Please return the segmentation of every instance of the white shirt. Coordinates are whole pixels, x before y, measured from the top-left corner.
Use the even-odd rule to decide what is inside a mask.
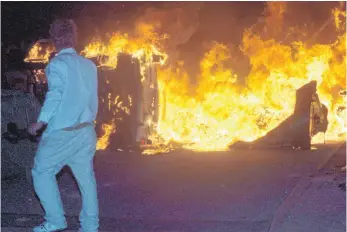
[[[87,122],[91,123],[95,120],[98,108],[97,83],[97,67],[92,61],[77,54],[77,52],[72,48],[67,48],[61,50],[50,62],[46,68],[45,71],[48,82],[48,91],[42,108],[39,116],[38,121],[44,122],[48,124],[45,132],[50,132],[73,126]]]

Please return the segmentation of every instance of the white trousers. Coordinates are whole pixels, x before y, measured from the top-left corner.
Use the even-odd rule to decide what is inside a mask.
[[[45,211],[45,220],[59,227],[66,227],[66,220],[64,215],[64,211],[56,179],[56,175],[66,164],[70,167],[78,183],[82,198],[82,209],[79,218],[83,232],[94,232],[98,230],[99,224],[99,214],[96,183],[93,166],[93,160],[96,148],[96,135],[94,127],[90,125],[74,131],[66,131],[62,130],[50,133],[44,133],[39,144],[32,173],[35,190]]]

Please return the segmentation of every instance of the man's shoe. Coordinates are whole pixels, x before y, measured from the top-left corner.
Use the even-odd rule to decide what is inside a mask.
[[[65,230],[67,227],[68,226],[62,227],[58,227],[48,222],[45,222],[41,224],[33,229],[33,232],[56,232]]]

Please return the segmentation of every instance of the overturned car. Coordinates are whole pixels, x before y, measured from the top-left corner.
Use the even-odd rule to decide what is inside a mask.
[[[139,148],[139,145],[145,145],[151,143],[149,137],[154,125],[158,119],[158,89],[156,69],[156,65],[162,58],[154,55],[151,59],[151,63],[147,63],[144,70],[140,67],[140,58],[136,58],[129,54],[123,53],[117,54],[117,67],[102,66],[101,61],[108,58],[104,56],[100,56],[91,58],[98,67],[99,112],[96,121],[96,128],[99,139],[97,146],[99,150],[104,150],[108,149],[115,150],[123,150]],[[43,92],[47,90],[47,81],[44,73],[44,69],[50,59],[55,55],[54,50],[49,49],[52,45],[49,40],[39,40],[30,50],[31,52],[25,60],[27,69],[35,76],[35,95],[42,98]]]

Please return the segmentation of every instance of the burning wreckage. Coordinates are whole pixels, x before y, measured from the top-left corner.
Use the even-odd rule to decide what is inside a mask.
[[[94,60],[98,66],[99,86],[99,113],[96,122],[98,137],[97,150],[123,150],[140,146],[144,154],[158,154],[181,148],[196,151],[218,151],[237,148],[288,146],[295,148],[308,149],[313,144],[346,139],[346,95],[344,91],[346,87],[346,52],[345,11],[339,7],[332,8],[330,17],[317,33],[312,32],[315,39],[327,24],[331,27],[333,37],[329,43],[317,43],[300,31],[306,28],[282,28],[276,23],[283,23],[276,17],[284,12],[286,3],[268,2],[265,9],[264,20],[259,21],[249,28],[244,29],[239,49],[235,50],[231,47],[217,42],[210,43],[203,55],[198,58],[199,69],[192,77],[188,71],[187,64],[179,59],[177,45],[186,43],[196,28],[177,22],[170,22],[174,27],[162,26],[152,21],[154,16],[160,19],[167,15],[154,11],[147,11],[149,18],[140,18],[134,22],[134,27],[127,27],[130,31],[119,31],[106,35],[101,39],[96,37],[80,51],[82,55]],[[43,70],[55,49],[47,41],[40,41],[31,48],[26,59],[27,64],[36,76],[37,86],[45,86],[45,78]],[[233,69],[237,64],[234,59],[239,55],[248,63],[244,73]],[[288,37],[287,31],[293,31],[294,38]],[[179,37],[175,36],[178,27],[182,31]],[[170,7],[170,12],[180,15],[181,10],[173,11]]]
[[[269,132],[264,136],[252,142],[238,142],[232,145],[231,148],[254,148],[283,146],[289,146],[294,148],[309,149],[311,148],[311,138],[320,132],[325,134],[328,127],[328,110],[326,106],[320,102],[317,92],[317,81],[313,81],[296,90],[296,100],[294,112],[291,116],[286,119],[277,127]]]
[[[97,145],[97,150],[106,150],[104,149],[118,150],[137,149],[151,144],[149,137],[153,132],[156,123],[158,119],[158,89],[155,64],[160,63],[163,58],[158,55],[154,55],[150,58],[151,62],[147,64],[145,69],[141,70],[139,59],[125,53],[119,53],[117,56],[117,65],[114,67],[103,65],[103,60],[108,60],[107,56],[90,57],[98,67],[98,73],[99,111],[96,123],[96,130],[99,138]],[[39,40],[30,50],[28,56],[25,60],[27,69],[31,70],[35,76],[36,86],[36,90],[47,89],[47,83],[44,69],[49,61],[55,54],[53,46],[49,40]]]
[[[99,137],[97,146],[98,150],[124,150],[138,148],[147,149],[148,153],[166,152],[183,146],[179,143],[153,144],[151,140],[156,131],[156,125],[158,124],[160,107],[159,100],[158,80],[156,66],[164,61],[165,56],[152,54],[150,59],[143,54],[139,56],[119,52],[117,55],[116,66],[106,65],[110,58],[104,55],[99,55],[90,57],[98,66],[99,90],[99,110],[96,127]],[[328,127],[328,108],[320,102],[317,92],[317,81],[312,81],[297,89],[294,113],[269,132],[252,142],[237,141],[232,143],[228,148],[249,148],[281,146],[289,146],[296,148],[309,149],[311,145],[311,138],[320,132],[325,133]],[[34,73],[38,84],[46,83],[43,70],[49,59],[53,57],[54,51],[47,40],[41,40],[36,43],[30,51],[29,58],[26,58],[27,65]],[[165,110],[165,101],[160,104]]]

